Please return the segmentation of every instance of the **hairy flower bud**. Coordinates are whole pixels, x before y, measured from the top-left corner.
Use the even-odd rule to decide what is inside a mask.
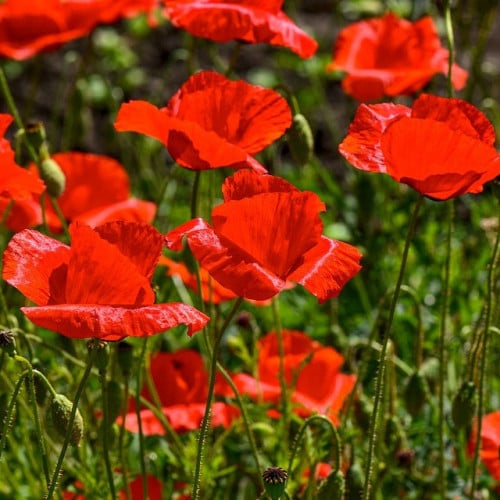
[[[362,497],[362,493],[364,485],[364,475],[361,467],[358,462],[353,462],[355,463],[351,464],[346,473],[346,500],[358,500]]]
[[[478,396],[476,387],[473,381],[464,381],[453,398],[451,415],[453,423],[456,429],[461,429],[469,426],[475,413],[477,406],[477,402]]]
[[[341,500],[344,498],[345,488],[345,480],[344,476],[340,470],[338,470],[330,473],[327,477],[321,484],[318,490],[317,495],[317,500]]]
[[[414,417],[419,414],[427,400],[428,394],[428,387],[425,378],[416,370],[408,379],[404,391],[404,400],[406,408],[409,414]]]
[[[133,358],[133,352],[132,345],[125,341],[120,341],[117,346],[117,362],[124,376],[128,376],[130,374]]]
[[[291,127],[287,132],[287,141],[292,155],[296,162],[301,166],[305,165],[310,161],[314,148],[314,138],[309,124],[305,117],[300,112],[294,115]]]
[[[73,404],[67,397],[61,394],[57,394],[51,399],[46,415],[46,420],[47,428],[54,438],[64,439],[66,434],[69,430],[69,423],[72,410]],[[77,408],[72,428],[70,432],[70,443],[74,446],[78,446],[83,435],[84,427],[83,419],[78,409]]]
[[[46,186],[48,194],[53,197],[57,198],[64,192],[66,181],[65,176],[60,166],[51,158],[48,158],[43,160],[39,166],[40,175]]]

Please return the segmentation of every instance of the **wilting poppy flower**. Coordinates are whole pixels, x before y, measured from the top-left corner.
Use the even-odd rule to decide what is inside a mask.
[[[22,60],[29,58],[41,52],[57,49],[66,42],[88,35],[97,24],[113,22],[120,17],[134,14],[140,11],[145,11],[151,8],[152,0],[6,0],[0,4],[0,55],[11,59]]]
[[[495,411],[484,416],[482,421],[481,432],[481,447],[480,456],[488,471],[495,480],[500,482],[500,457],[499,453],[500,447],[500,411]],[[476,443],[476,433],[473,432],[469,442],[469,451],[473,453]]]
[[[185,349],[173,353],[161,352],[156,354],[151,358],[150,369],[152,378],[162,406],[162,411],[176,432],[184,432],[198,429],[202,420],[205,409],[208,391],[208,377],[205,370],[202,357],[197,351]],[[215,402],[212,406],[212,425],[228,427],[232,420],[240,414],[236,408],[221,402]],[[145,435],[164,434],[164,427],[151,410],[144,409],[140,411],[143,431]],[[132,398],[129,405],[129,411],[125,419],[125,427],[132,432],[138,432],[138,422]],[[141,393],[148,400],[152,402],[152,398],[146,386]],[[219,382],[218,386],[224,383]]]
[[[283,330],[285,380],[291,389],[291,400],[296,406],[295,411],[303,417],[315,412],[325,415],[336,424],[338,414],[346,398],[352,390],[356,381],[356,376],[341,373],[340,369],[344,361],[343,357],[331,347],[325,347],[310,338],[302,332]],[[281,388],[279,378],[279,371],[280,359],[277,335],[273,332],[260,339],[257,344],[258,360],[258,378],[245,374],[237,374],[232,377],[240,392],[248,394],[252,398],[278,404],[281,396]]]
[[[327,70],[337,70],[347,72],[341,84],[345,92],[360,101],[376,100],[386,96],[409,95],[421,89],[438,73],[447,74],[449,52],[442,46],[433,21],[431,17],[425,17],[414,23],[397,17],[389,12],[385,16],[355,23],[342,30],[334,46],[332,63],[327,66]],[[454,64],[452,71],[452,84],[458,90],[464,87],[467,77],[466,71]]]
[[[317,42],[294,24],[282,11],[283,0],[164,0],[166,7],[166,14],[174,26],[185,29],[193,35],[219,42],[226,42],[232,40],[240,40],[251,43],[267,43],[288,48],[303,58],[311,57],[317,51]]]
[[[494,146],[495,134],[493,126],[479,110],[465,101],[423,94],[414,103],[412,108],[389,103],[359,106],[347,136],[339,147],[340,153],[355,167],[366,171],[387,173],[398,182],[407,184],[423,195],[440,200],[444,200],[464,194],[481,192],[485,183],[500,175],[500,158]]]
[[[212,212],[212,226],[200,218],[189,221],[166,235],[165,239],[168,247],[173,250],[181,250],[184,235],[193,254],[214,279],[240,297],[256,300],[269,299],[293,283],[300,283],[321,301],[338,296],[343,287],[360,269],[359,263],[361,256],[357,249],[345,243],[322,237],[323,224],[318,214],[326,208],[317,195],[311,192],[302,192],[281,178],[268,175],[261,175],[249,170],[243,170],[226,179],[223,187],[224,203],[214,208]]]
[[[121,105],[114,127],[120,131],[135,131],[152,137],[164,143],[172,157],[180,165],[193,170],[202,170],[221,167],[240,168],[251,168],[264,173],[265,168],[252,157],[282,135],[291,123],[291,113],[287,102],[275,91],[241,81],[232,81],[217,73],[210,71],[203,71],[192,76],[170,100],[166,107],[159,109],[146,101],[133,101]]]
[[[146,224],[117,221],[93,229],[80,223],[70,225],[71,247],[33,230],[24,230],[13,237],[4,253],[3,278],[36,304],[36,307],[22,307],[22,311],[35,325],[52,330],[72,338],[97,338],[110,341],[118,340],[127,336],[143,337],[162,332],[180,324],[186,324],[190,335],[199,330],[207,323],[208,317],[192,307],[181,303],[154,304],[155,296],[150,284],[151,277],[161,252],[162,242],[161,235],[153,227]]]
[[[52,159],[58,163],[66,178],[66,186],[64,192],[57,200],[63,214],[67,221],[80,221],[92,227],[115,220],[122,220],[151,223],[156,213],[156,205],[151,202],[130,198],[130,182],[126,171],[122,165],[110,157],[88,153],[72,152],[65,152],[52,155]],[[55,232],[62,231],[61,223],[50,203],[46,199],[46,219],[51,230]],[[41,223],[41,208],[39,218],[38,224]],[[32,166],[32,170],[36,171],[36,167]]]

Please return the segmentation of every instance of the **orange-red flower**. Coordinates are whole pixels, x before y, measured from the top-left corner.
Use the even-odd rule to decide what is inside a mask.
[[[479,110],[465,101],[423,94],[414,103],[412,108],[389,103],[370,105],[361,104],[349,129],[349,133],[339,147],[340,153],[355,167],[366,171],[387,173],[397,181],[409,185],[420,193],[433,199],[444,200],[464,194],[481,192],[485,183],[500,175],[500,158],[494,146],[495,134],[493,126]]]
[[[500,457],[499,453],[500,447],[500,411],[496,411],[483,416],[481,431],[481,447],[480,456],[487,469],[491,475],[496,481],[500,482]],[[472,451],[475,449],[477,433],[473,433],[469,442],[469,450]]]
[[[154,4],[154,0],[6,0],[0,4],[0,55],[9,58],[19,60],[27,59],[41,52],[57,49],[64,43],[87,35],[98,23],[111,23],[122,17],[151,9]]]
[[[344,361],[343,357],[331,347],[325,347],[310,338],[302,332],[283,330],[285,380],[291,389],[291,400],[296,406],[295,411],[303,417],[315,412],[325,415],[336,424],[338,414],[346,398],[352,390],[356,381],[356,376],[341,373],[340,369]],[[257,344],[258,360],[258,378],[245,374],[237,374],[232,377],[241,392],[247,394],[252,398],[274,403],[278,403],[281,396],[281,388],[279,380],[279,370],[280,360],[277,335],[273,332],[260,339]]]
[[[173,353],[159,352],[151,358],[150,369],[152,378],[162,406],[162,411],[176,432],[184,432],[198,429],[204,414],[208,391],[208,379],[201,356],[197,351],[185,349]],[[212,425],[228,427],[232,420],[240,414],[236,408],[221,402],[215,402],[212,406]],[[165,430],[161,423],[151,410],[143,408],[140,412],[143,432],[147,435],[164,434]],[[138,432],[138,423],[133,400],[130,400],[129,412],[125,419],[125,427],[132,432]],[[141,393],[148,401],[154,401],[146,386]]]
[[[210,71],[203,71],[192,76],[169,101],[166,107],[159,109],[146,101],[132,101],[121,106],[114,127],[120,131],[135,131],[152,137],[164,143],[174,160],[180,165],[189,169],[200,170],[223,167],[240,168],[251,168],[264,173],[265,168],[252,157],[282,135],[291,123],[291,113],[287,102],[277,92],[241,81],[232,81],[217,73]]]
[[[240,297],[256,300],[269,299],[293,283],[300,283],[321,301],[338,296],[343,287],[360,269],[359,263],[361,256],[357,249],[348,244],[330,239],[322,235],[323,225],[318,214],[326,208],[317,195],[311,192],[302,192],[281,178],[268,175],[261,175],[249,170],[243,170],[226,179],[223,187],[224,203],[214,208],[212,212],[212,226],[200,218],[185,223],[165,236],[167,246],[173,250],[181,250],[183,237],[186,237],[191,250],[202,266],[217,281]]]
[[[251,43],[267,43],[288,48],[303,58],[311,57],[317,51],[317,42],[294,24],[282,11],[283,0],[164,0],[166,7],[166,14],[174,26],[185,29],[193,35],[219,42],[226,42],[232,40],[240,40]]]
[[[345,92],[360,101],[380,99],[384,96],[394,96],[411,94],[423,88],[434,75],[441,73],[447,74],[449,53],[441,44],[432,17],[425,17],[414,23],[398,18],[391,12],[384,16],[355,23],[343,29],[334,45],[333,62],[327,66],[327,70],[337,70],[347,72],[342,84]],[[466,71],[454,64],[452,70],[452,85],[458,90],[464,87],[467,77]]]
[[[71,248],[36,231],[28,229],[16,234],[9,243],[3,257],[3,278],[36,304],[36,307],[22,307],[22,311],[35,325],[52,330],[72,338],[87,338],[91,337],[112,341],[129,336],[143,337],[162,332],[180,324],[186,324],[190,335],[199,330],[206,324],[209,318],[191,306],[180,303],[154,304],[155,298],[150,281],[162,249],[162,238],[155,228],[146,224],[118,221],[93,229],[81,223],[74,223],[70,226]]]

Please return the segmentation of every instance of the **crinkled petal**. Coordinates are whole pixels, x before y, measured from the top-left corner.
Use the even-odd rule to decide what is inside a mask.
[[[354,166],[362,170],[376,172],[386,172],[385,160],[380,145],[382,136],[388,127],[394,122],[406,116],[410,116],[412,110],[406,106],[389,103],[384,104],[369,105],[361,104],[357,110],[353,122],[350,124],[348,134],[339,146],[339,151],[344,157],[348,161]]]
[[[317,42],[294,24],[283,12],[277,12],[274,8],[270,11],[266,10],[266,6],[252,2],[234,2],[198,1],[186,2],[166,1],[166,12],[173,25],[185,29],[195,36],[201,37],[220,42],[225,42],[236,39],[243,40],[250,43],[268,43],[288,48],[303,58],[311,57],[317,50]]]
[[[79,223],[74,223],[70,226],[71,242],[71,255],[69,260],[66,289],[66,303],[77,304],[135,305],[154,304],[155,297],[148,278],[141,272],[133,260],[122,252],[123,239],[120,246],[101,237],[98,231]],[[103,227],[110,230],[104,234],[117,235],[111,231],[117,227],[128,229],[127,223],[115,222]],[[137,245],[138,240],[125,240],[128,244],[136,249],[132,255],[148,255],[142,252],[142,245]],[[142,234],[131,228],[127,236]],[[159,250],[153,257],[157,259],[160,254]]]
[[[346,243],[330,239],[326,237],[322,236],[317,245],[304,254],[302,262],[287,279],[302,284],[308,291],[317,297],[320,302],[338,296],[345,285],[352,278],[360,271],[361,267],[359,263],[362,256],[356,248]]]
[[[15,235],[8,244],[3,257],[3,279],[16,288],[31,301],[40,306],[60,302],[65,302],[65,291],[67,267],[70,257],[70,248],[63,244],[36,231],[28,229]]]
[[[189,235],[198,231],[210,231],[211,229],[210,225],[202,218],[197,218],[189,221],[179,226],[164,236],[166,246],[170,249],[174,251],[178,251],[182,249],[183,239],[184,237]]]
[[[116,341],[128,336],[135,337],[145,337],[160,333],[182,324],[188,325],[188,336],[202,329],[208,321],[208,317],[193,307],[180,303],[166,303],[139,307],[123,306],[67,304],[39,307],[24,307],[20,309],[35,325],[54,331],[71,338],[96,338],[108,341]]]
[[[398,181],[408,184],[422,194],[435,199],[444,200],[466,193],[476,193],[482,191],[482,185],[500,174],[500,157],[495,149],[458,131],[451,130],[446,123],[436,121],[411,118],[403,118],[389,128],[382,138],[382,150],[385,158],[388,174]]]

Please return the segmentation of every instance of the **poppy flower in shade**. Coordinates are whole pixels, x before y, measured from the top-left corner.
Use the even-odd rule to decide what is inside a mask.
[[[119,131],[134,131],[150,136],[164,143],[173,159],[181,166],[194,170],[203,170],[222,167],[239,168],[251,168],[263,173],[266,169],[252,157],[282,135],[291,124],[291,112],[286,100],[275,91],[241,81],[232,81],[213,71],[203,71],[192,76],[169,101],[166,107],[159,109],[146,101],[132,101],[121,105],[114,127]]]
[[[408,95],[420,90],[430,81],[433,76],[440,73],[447,74],[449,53],[441,44],[435,25],[431,17],[425,17],[414,23],[397,17],[391,12],[382,17],[354,23],[341,31],[333,49],[333,62],[327,66],[327,70],[335,70],[347,72],[341,84],[345,92],[360,101],[376,100],[386,96]],[[454,64],[452,68],[452,82],[455,89],[460,90],[466,85],[467,71]]]
[[[423,93],[414,103],[411,109],[405,106],[389,103],[359,106],[347,136],[339,147],[340,153],[356,168],[367,171],[387,173],[397,181],[408,185],[423,195],[439,200],[444,200],[464,194],[481,192],[485,183],[500,175],[500,158],[494,146],[495,134],[493,126],[479,110],[464,100],[445,98]]]
[[[6,0],[0,4],[0,55],[9,58],[19,60],[27,59],[41,52],[54,50],[69,41],[86,36],[100,23],[115,22],[118,18],[149,10],[154,2],[149,0]]]
[[[150,367],[151,375],[162,406],[162,411],[175,431],[180,433],[198,429],[204,414],[208,392],[208,377],[205,370],[202,357],[197,351],[185,349],[173,353],[159,352],[151,358]],[[237,409],[222,402],[215,402],[212,406],[212,426],[218,426],[229,427],[233,419],[240,414]],[[151,410],[144,409],[140,412],[143,431],[145,435],[161,434],[165,433],[164,427]],[[125,428],[132,432],[139,431],[134,399],[130,398],[129,411],[125,419]],[[153,400],[148,390],[145,386],[142,391],[142,396],[152,402]],[[217,384],[218,392],[224,391],[228,392],[223,381],[219,380]],[[122,423],[119,417],[118,422]]]
[[[302,332],[284,330],[283,334],[284,352],[284,373],[287,384],[291,389],[291,401],[296,405],[295,412],[302,416],[307,416],[315,412],[322,414],[331,419],[333,423],[337,423],[337,417],[346,397],[351,393],[357,377],[339,372],[345,359],[331,347],[325,347],[310,338]],[[258,360],[258,379],[246,374],[237,374],[232,377],[240,392],[245,393],[254,399],[266,401],[276,404],[280,401],[281,393],[281,387],[279,379],[279,370],[280,360],[278,342],[276,334],[272,332],[260,339],[257,344]]]
[[[232,40],[240,40],[251,43],[268,43],[272,45],[287,47],[302,58],[310,58],[316,51],[318,46],[317,42],[294,24],[282,11],[283,0],[164,0],[166,7],[166,14],[174,26],[185,29],[194,36],[205,38],[218,42],[226,42]]]
[[[97,338],[109,341],[119,340],[127,336],[143,337],[162,332],[180,324],[187,324],[189,336],[204,327],[209,318],[193,307],[180,303],[154,304],[155,296],[150,284],[151,277],[161,252],[162,240],[156,229],[146,224],[118,221],[100,226],[94,229],[80,223],[70,225],[71,247],[33,230],[28,229],[16,234],[9,243],[3,257],[3,278],[34,303],[37,307],[21,307],[22,312],[35,324],[73,338]]]
[[[243,170],[226,179],[223,187],[224,203],[214,208],[212,212],[212,226],[200,218],[191,220],[165,235],[166,246],[173,250],[181,250],[183,237],[186,237],[190,248],[202,267],[217,281],[240,297],[256,300],[270,299],[292,283],[300,283],[322,302],[330,298],[338,296],[343,287],[360,269],[360,252],[353,246],[322,236],[323,224],[318,214],[326,208],[317,195],[311,192],[302,192],[281,178],[268,175],[261,175],[249,170]]]
[[[483,416],[481,431],[481,446],[480,457],[488,471],[495,480],[500,482],[500,457],[499,453],[500,447],[500,411],[496,411]],[[476,444],[476,439],[477,433],[474,432],[475,426],[473,426],[473,432],[469,441],[468,449],[471,454],[473,454]]]

